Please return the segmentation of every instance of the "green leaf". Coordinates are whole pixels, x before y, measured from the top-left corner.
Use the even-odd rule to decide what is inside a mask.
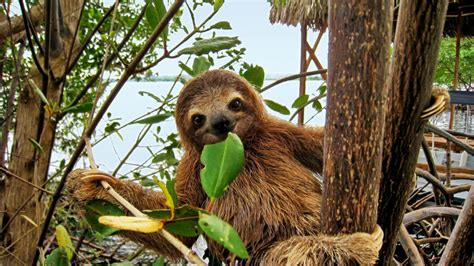
[[[299,108],[303,106],[308,102],[309,96],[310,95],[303,95],[299,97],[293,102],[292,107],[293,108]]]
[[[70,238],[69,234],[66,229],[63,225],[60,225],[56,226],[56,237],[58,244],[58,246],[62,248],[66,251],[68,260],[70,261],[72,259],[74,251],[74,247]]]
[[[164,256],[160,256],[156,258],[152,265],[153,266],[165,266],[165,258]]]
[[[179,67],[189,75],[193,77],[195,76],[195,74],[192,69],[188,67],[188,66],[181,62],[178,63]]]
[[[194,237],[199,236],[202,232],[199,227],[198,223],[198,219],[196,216],[196,219],[184,220],[172,222],[167,222],[165,226],[165,229],[171,233],[177,235],[187,237]]]
[[[35,149],[41,153],[44,153],[44,149],[43,148],[37,141],[32,138],[28,138],[29,142],[33,145]]]
[[[172,114],[170,113],[165,113],[163,114],[159,114],[153,115],[136,121],[132,124],[154,124],[159,123],[163,121],[172,116]]]
[[[253,85],[258,89],[262,87],[264,82],[265,73],[263,68],[257,65],[253,66],[254,65],[250,65],[242,75],[247,81]]]
[[[139,95],[143,96],[146,95],[152,98],[157,101],[157,102],[162,103],[162,101],[159,97],[152,93],[145,91],[139,91],[139,93],[138,91]]]
[[[62,248],[56,248],[48,255],[45,261],[45,266],[66,266],[71,265],[71,264],[68,258],[67,251]]]
[[[93,107],[93,103],[91,102],[87,102],[89,103],[80,104],[69,107],[64,109],[62,112],[67,113],[73,113],[73,114],[89,112],[92,108]]]
[[[145,17],[149,26],[151,30],[154,30],[158,24],[159,22],[159,15],[157,10],[156,9],[152,0],[147,0],[148,5],[145,11]]]
[[[324,82],[318,89],[318,90],[320,94],[321,95],[326,93],[327,89],[327,86]]]
[[[165,225],[165,229],[174,234],[187,237],[193,237],[198,236],[201,232],[198,226],[198,216],[201,209],[192,207],[188,205],[184,205],[175,209],[175,215],[174,219],[180,219],[177,221],[166,221]],[[148,216],[157,219],[162,219],[167,220],[171,218],[171,210],[167,209],[162,209],[160,210],[144,211]]]
[[[153,178],[154,181],[161,189],[166,198],[166,200],[165,205],[170,208],[173,214],[174,214],[174,210],[178,204],[178,200],[177,195],[175,191],[174,186],[176,179],[172,179],[167,181],[166,184],[158,179],[155,175]]]
[[[166,8],[164,4],[163,0],[154,0],[154,4],[158,14],[159,21],[161,21],[163,19],[167,12]],[[166,39],[168,35],[168,26],[166,26],[163,30],[161,37],[164,39]]]
[[[145,16],[149,26],[151,30],[154,30],[165,15],[166,13],[166,8],[163,2],[163,0],[147,0],[147,4],[148,4],[145,12]],[[160,36],[164,39],[166,39],[168,35],[168,26],[166,26]]]
[[[201,55],[228,49],[232,48],[236,46],[241,43],[238,37],[230,37],[220,36],[222,37],[217,37],[209,39],[203,39],[195,41],[191,47],[185,48],[178,52],[178,55],[189,54]]]
[[[266,99],[265,101],[264,99],[265,104],[271,109],[275,111],[284,115],[289,115],[290,113],[289,109],[286,107],[278,103],[271,100]]]
[[[205,234],[217,242],[236,255],[240,258],[245,259],[249,257],[249,256],[244,244],[240,238],[238,234],[233,227],[218,217],[214,215],[210,215],[205,213],[199,213],[199,227],[203,230]]]
[[[220,21],[209,27],[209,29],[219,29],[228,30],[232,29],[230,23],[226,21]]]
[[[323,108],[321,104],[318,100],[317,100],[313,102],[312,107],[318,111],[318,112],[322,111]]]
[[[199,56],[194,59],[193,66],[193,70],[194,76],[196,76],[210,69],[211,64],[207,59],[207,58],[203,56]]]
[[[36,84],[33,80],[29,80],[28,84],[30,84],[30,86],[34,87],[34,91],[40,98],[42,102],[48,106],[50,106],[49,102],[47,98],[43,93],[42,91]]]
[[[201,171],[201,182],[205,192],[212,199],[223,195],[228,186],[240,172],[244,164],[244,150],[243,145],[239,137],[233,133],[229,133],[225,141],[209,145],[205,145],[201,155],[201,163],[205,166]]]
[[[86,212],[85,217],[87,221],[91,226],[92,230],[97,232],[104,236],[110,235],[120,230],[115,228],[109,227],[99,223],[98,221],[99,217],[104,215],[113,216],[120,216],[124,215],[124,211],[118,207],[104,200],[94,199],[95,200],[88,201],[85,208]]]
[[[224,0],[215,0],[214,5],[214,12],[218,11],[222,6],[224,2]]]

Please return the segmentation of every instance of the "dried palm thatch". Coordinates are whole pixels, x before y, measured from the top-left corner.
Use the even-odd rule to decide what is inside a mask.
[[[270,13],[270,23],[279,23],[296,26],[299,23],[303,23],[312,29],[321,30],[327,28],[328,10],[328,0],[271,0],[272,7]]]

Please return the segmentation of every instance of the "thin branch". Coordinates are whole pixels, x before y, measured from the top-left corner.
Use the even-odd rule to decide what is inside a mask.
[[[0,171],[2,172],[8,176],[13,177],[22,182],[35,188],[36,189],[46,193],[50,195],[53,195],[53,193],[34,184],[17,175],[11,172],[6,168],[4,166],[0,166]]]
[[[117,47],[117,51],[110,55],[110,56],[107,61],[106,65],[107,67],[114,61],[118,54],[117,52],[121,50],[130,39],[138,27],[145,14],[146,8],[143,8],[143,9],[137,18],[132,26]],[[91,87],[95,84],[95,82],[99,79],[101,71],[99,69],[96,74],[92,77],[91,78],[81,91],[76,95],[76,97],[66,108],[73,106],[79,103],[80,101]],[[58,116],[61,117],[65,115],[65,113],[62,113]],[[112,11],[112,7],[111,6],[110,12]]]
[[[441,136],[454,143],[468,152],[469,154],[474,155],[474,148],[468,144],[465,143],[461,141],[446,131],[435,126],[431,124],[425,124],[425,129],[438,135]]]
[[[289,121],[291,121],[297,116],[300,111],[304,109],[304,108],[310,104],[323,98],[326,97],[327,94],[325,93],[312,98],[313,99],[307,100],[309,101],[302,106],[296,109],[295,111],[290,118]]]
[[[177,55],[170,55],[175,51],[183,44],[191,38],[194,34],[198,33],[200,28],[201,28],[211,19],[212,19],[219,10],[220,9],[217,9],[212,12],[200,25],[196,27],[188,34],[176,45],[170,50],[168,51],[165,50],[163,55],[159,58],[145,67],[139,68],[135,70],[134,74],[141,73],[148,70],[153,67],[166,58],[176,58],[179,56]]]
[[[302,77],[310,76],[315,75],[319,75],[325,73],[327,73],[327,69],[322,69],[324,70],[320,70],[305,72],[289,76],[279,79],[272,83],[268,85],[263,87],[260,89],[260,93],[262,93],[275,86],[284,82],[296,79]]]
[[[437,172],[435,163],[430,150],[426,141],[424,137],[422,140],[422,148],[425,155],[426,160],[428,164],[430,173],[437,179],[439,180],[438,172]],[[437,205],[441,205],[440,193],[438,189],[433,184],[433,193],[435,197],[435,201]],[[448,207],[449,205],[450,207],[450,202],[447,198],[445,201]]]
[[[425,207],[427,208],[423,208],[406,213],[403,219],[403,224],[407,227],[412,224],[429,218],[438,217],[449,217],[456,218],[461,212],[461,210],[457,208],[451,207]]]
[[[417,168],[415,172],[419,176],[423,178],[432,184],[441,191],[448,201],[450,196],[454,194],[464,191],[466,191],[470,189],[470,185],[468,184],[461,185],[457,186],[446,187],[440,180],[433,176],[428,172],[421,169]]]

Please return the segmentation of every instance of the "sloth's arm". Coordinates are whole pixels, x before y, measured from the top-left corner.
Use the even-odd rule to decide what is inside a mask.
[[[140,210],[149,210],[166,208],[164,204],[165,200],[163,193],[144,188],[133,182],[120,180],[107,174],[98,171],[76,170],[69,175],[67,183],[68,190],[70,191],[75,199],[82,202],[93,199],[103,199],[115,203],[117,203],[113,197],[109,195],[105,189],[99,184],[102,180],[106,181],[122,196],[133,205]],[[189,204],[195,206],[200,206],[205,198],[196,173],[198,169],[194,169],[193,159],[186,156],[184,156],[178,167],[175,188],[179,200],[181,204]],[[139,233],[127,231],[122,231],[121,234],[133,241],[141,243],[171,260],[175,261],[182,258],[182,254],[157,233],[149,234]],[[196,238],[179,238],[189,247],[195,242]]]

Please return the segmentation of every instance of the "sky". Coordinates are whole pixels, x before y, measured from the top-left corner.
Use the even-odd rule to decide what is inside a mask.
[[[299,73],[300,47],[300,29],[298,25],[297,27],[278,24],[271,24],[269,20],[270,5],[267,1],[243,0],[226,0],[220,11],[216,15],[208,25],[221,21],[229,21],[233,30],[221,31],[219,35],[230,36],[238,36],[242,43],[241,46],[247,49],[244,57],[244,61],[262,66],[267,74],[294,74]],[[160,65],[157,69],[162,75],[171,75],[176,74],[179,70],[175,61],[170,60]],[[324,35],[316,54],[325,67],[327,64],[327,34]],[[198,14],[196,20],[201,21],[211,11],[210,8]],[[309,29],[308,36],[311,44],[318,34]],[[185,21],[189,19],[186,13],[182,16]],[[186,44],[191,45],[192,39]]]

